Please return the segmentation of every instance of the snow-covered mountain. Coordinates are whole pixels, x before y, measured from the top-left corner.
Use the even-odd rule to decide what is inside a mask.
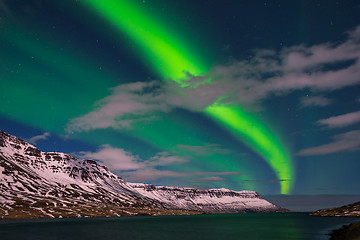
[[[211,213],[229,213],[252,212],[271,212],[284,211],[284,210],[263,199],[261,195],[253,191],[235,191],[223,188],[219,189],[215,189],[201,190],[193,188],[186,188],[162,186],[156,186],[148,184],[136,183],[127,183],[142,195],[152,199],[154,199],[166,204],[169,208],[201,211]]]
[[[148,184],[134,183],[128,183],[111,172],[104,166],[93,160],[80,160],[66,153],[50,152],[42,152],[34,146],[16,137],[0,131],[0,218],[47,217],[115,216],[146,214],[146,215],[165,214],[189,214],[193,211],[212,213],[259,212],[280,211],[284,210],[264,200],[258,193],[250,191],[233,191],[226,189],[217,189],[201,190],[190,188],[166,187],[157,187]]]

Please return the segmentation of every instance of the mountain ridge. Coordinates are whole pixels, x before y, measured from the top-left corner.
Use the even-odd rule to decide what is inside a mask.
[[[78,159],[68,153],[50,152],[43,152],[27,142],[0,130],[0,218],[68,217],[103,216],[148,215],[183,214],[216,213],[259,212],[281,212],[286,210],[272,204],[263,199],[260,194],[250,191],[234,191],[226,189],[214,189],[202,190],[191,188],[170,187],[139,183],[129,183],[111,172],[104,166],[91,159]]]

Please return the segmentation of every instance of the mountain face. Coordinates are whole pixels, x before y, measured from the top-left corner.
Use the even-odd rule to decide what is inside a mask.
[[[16,137],[0,131],[0,218],[21,218],[107,216],[143,215],[182,214],[212,213],[263,212],[285,211],[284,210],[264,200],[258,193],[250,191],[233,191],[226,189],[217,189],[201,190],[190,188],[166,187],[157,187],[149,184],[129,183],[112,173],[104,166],[91,159],[80,160],[66,153],[50,152],[42,152],[34,146]]]

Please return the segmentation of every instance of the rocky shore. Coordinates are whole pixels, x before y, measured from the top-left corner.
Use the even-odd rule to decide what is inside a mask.
[[[330,240],[360,240],[360,222],[359,222],[348,225],[346,225],[341,228],[337,230],[335,230],[331,233],[331,237]]]
[[[356,202],[358,203],[355,203],[336,208],[322,209],[312,213],[309,214],[312,216],[317,216],[350,217],[360,217],[360,206],[360,202]],[[330,240],[360,240],[360,222],[357,222],[349,225],[345,225],[341,228],[337,230],[335,230],[330,234],[331,236]]]
[[[317,211],[312,213],[310,213],[310,215],[315,216],[333,216],[352,217],[360,217],[360,202],[356,202],[356,203],[351,204],[335,208],[323,209]]]

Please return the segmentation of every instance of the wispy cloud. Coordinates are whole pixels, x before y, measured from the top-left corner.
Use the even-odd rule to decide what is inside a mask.
[[[94,159],[99,160],[105,164],[105,166],[111,170],[133,170],[138,169],[144,167],[144,165],[137,156],[120,148],[115,148],[109,145],[103,145],[95,152],[81,152],[75,155],[78,157],[83,158]]]
[[[257,182],[272,183],[278,183],[288,181],[292,181],[288,179],[245,179],[247,180],[243,180],[243,182]]]
[[[360,111],[355,111],[357,112],[353,112],[341,115],[335,116],[328,118],[319,120],[317,123],[320,124],[325,125],[330,128],[339,128],[344,127],[360,122]]]
[[[301,105],[304,107],[317,106],[321,106],[321,107],[330,105],[332,102],[332,100],[322,96],[308,96],[301,99]]]
[[[202,181],[222,181],[225,179],[220,177],[215,176],[214,177],[210,177],[196,178],[193,180]]]
[[[195,178],[196,180],[203,179],[203,181],[209,181],[222,180],[224,179],[218,176],[242,175],[247,173],[237,172],[178,172],[163,170],[159,170],[155,168],[146,168],[144,169],[140,169],[136,171],[121,172],[122,176],[122,177],[128,181],[138,181],[143,182],[156,180],[157,179],[169,177],[174,178],[192,177],[199,176],[205,176],[203,177]]]
[[[243,175],[247,173],[239,172],[191,172],[187,174],[189,175],[187,176],[193,176],[208,175],[219,176],[236,175]]]
[[[157,111],[168,111],[169,107],[167,103],[164,95],[157,82],[135,82],[137,83],[122,84],[112,89],[114,93],[96,103],[95,110],[83,116],[71,120],[67,127],[67,131],[87,131],[93,129],[99,129],[113,127],[111,128],[120,129],[130,127],[133,122],[139,121],[143,121],[149,118],[150,113]]]
[[[187,159],[164,152],[157,153],[155,156],[147,160],[144,160],[137,156],[121,148],[116,148],[109,145],[103,145],[95,152],[80,152],[74,155],[80,158],[85,158],[98,160],[102,162],[106,167],[113,171],[120,171],[123,177],[131,181],[139,181],[152,180],[156,179],[160,177],[183,177],[185,174],[171,171],[162,170],[158,170],[157,167],[162,167],[167,165],[185,163],[189,161]]]
[[[193,111],[200,111],[207,106],[210,102],[214,102],[218,96],[224,93],[223,92],[212,95],[203,92],[199,95],[198,91],[194,88],[182,88],[178,83],[174,82],[164,85],[156,81],[149,82],[139,82],[122,84],[112,89],[112,94],[96,103],[93,111],[87,114],[71,120],[67,125],[66,132],[81,131],[87,131],[95,129],[113,128],[118,129],[131,128],[132,124],[136,122],[154,120],[153,113],[158,112],[168,112],[175,108],[181,108]],[[210,88],[212,92],[217,92],[215,88]],[[197,80],[192,79],[192,83]],[[196,101],[192,100],[196,97]]]
[[[316,92],[323,91],[321,92],[331,91],[360,83],[360,40],[360,26],[348,33],[348,39],[340,44],[327,43],[311,46],[302,45],[285,48],[278,52],[271,50],[264,49],[256,50],[253,57],[249,60],[235,61],[226,66],[220,66],[216,67],[209,73],[208,78],[202,77],[195,77],[186,83],[190,84],[188,88],[184,90],[185,95],[189,101],[196,102],[196,98],[191,97],[205,95],[209,101],[206,103],[201,103],[201,106],[212,104],[215,99],[224,103],[231,103],[254,107],[263,100],[272,95],[283,95],[298,90],[309,89]],[[328,104],[324,99],[312,99],[312,103]]]
[[[137,171],[133,171],[121,172],[121,177],[127,181],[134,182],[146,182],[168,177],[173,178],[185,177],[184,176],[184,174],[179,172],[164,170],[159,170],[155,168],[146,168],[142,169],[138,169]]]
[[[48,132],[44,132],[43,134],[31,137],[30,139],[27,139],[28,142],[34,145],[36,145],[39,140],[45,140],[50,136],[52,135]]]
[[[156,156],[155,156],[144,162],[145,165],[150,167],[153,166],[163,166],[175,163],[175,164],[184,163],[188,162],[188,160],[182,157],[176,156],[171,154],[167,152],[159,152],[161,153],[157,153]]]
[[[95,152],[80,152],[74,155],[80,158],[87,158],[92,159],[99,160],[103,163],[111,170],[125,171],[128,170],[147,170],[147,171],[156,167],[174,164],[185,163],[189,160],[182,157],[173,155],[167,152],[160,152],[155,155],[147,160],[142,159],[138,156],[131,153],[121,148],[116,148],[109,145],[103,145]]]
[[[185,177],[204,176],[204,178],[208,178],[221,176],[238,175],[246,174],[242,172],[201,172],[197,171],[189,172],[178,172],[166,170],[166,167],[172,165],[184,164],[190,162],[187,157],[180,156],[167,152],[160,152],[148,159],[144,160],[137,156],[121,148],[116,148],[109,145],[102,145],[94,152],[89,151],[76,153],[74,155],[80,158],[87,159],[93,159],[98,160],[104,164],[110,170],[118,172],[122,177],[128,181],[150,181],[162,178],[169,177],[174,178]]]
[[[348,37],[342,44],[325,43],[312,46],[299,45],[290,47],[277,51],[266,49],[255,50],[253,57],[248,60],[234,61],[228,65],[215,67],[205,76],[191,77],[185,82],[186,86],[173,82],[166,84],[161,84],[155,81],[149,82],[139,82],[120,85],[112,89],[112,94],[96,103],[94,110],[87,114],[71,120],[67,127],[67,131],[88,131],[94,129],[108,128],[121,129],[130,127],[135,122],[152,120],[154,111],[167,112],[175,108],[181,108],[191,111],[201,111],[208,106],[214,103],[233,104],[242,106],[252,110],[261,110],[261,101],[273,95],[285,95],[297,90],[309,89],[315,92],[326,92],[331,91],[360,83],[360,25],[355,29],[347,33]],[[314,97],[302,100],[303,106],[325,106],[331,102],[324,97]]]
[[[341,152],[345,152],[356,151],[360,150],[360,130],[353,130],[355,131],[350,131],[343,134],[340,134],[333,137],[334,141],[330,143],[323,145],[318,146],[305,149],[299,151],[297,155],[303,156],[320,155],[324,155]]]

